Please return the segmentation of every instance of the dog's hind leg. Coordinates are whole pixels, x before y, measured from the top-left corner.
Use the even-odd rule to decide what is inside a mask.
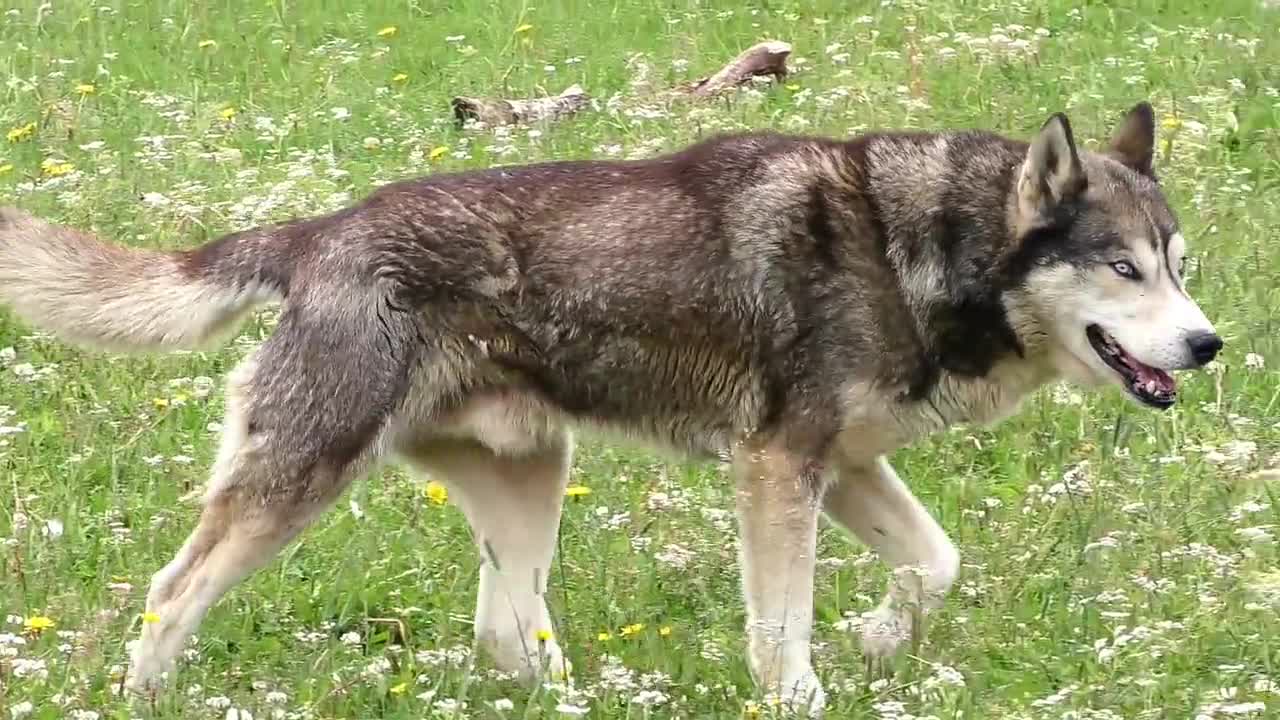
[[[545,599],[570,463],[571,441],[566,432],[534,449],[515,454],[497,453],[473,441],[440,442],[404,450],[405,459],[441,480],[468,519],[481,557],[481,565],[474,628],[477,640],[500,670],[517,673],[526,680],[542,677],[543,672],[553,678],[566,678],[572,670],[552,632],[553,628]]]
[[[958,575],[960,561],[958,551],[942,529],[901,480],[887,461],[882,457],[870,462],[840,464],[837,483],[827,491],[823,507],[828,516],[875,550],[892,569],[893,575],[889,589],[879,607],[868,616],[862,630],[862,647],[872,660],[892,656],[902,643],[911,638],[915,619],[938,607]]]
[[[172,669],[173,662],[206,613],[226,591],[270,560],[323,509],[322,503],[304,506],[262,506],[246,492],[231,490],[216,493],[207,500],[198,525],[173,561],[153,577],[148,596],[141,635],[134,646],[125,686],[134,691],[154,690],[159,676]]]
[[[287,312],[277,332],[251,358],[235,370],[228,382],[228,408],[224,434],[198,525],[171,563],[152,577],[141,636],[134,647],[125,686],[136,691],[150,690],[171,664],[209,609],[234,585],[270,560],[338,497],[356,475],[370,467],[377,458],[382,427],[401,397],[414,349],[387,345],[399,316],[393,315],[381,324],[351,323],[361,315],[358,309],[331,321],[310,324]]]

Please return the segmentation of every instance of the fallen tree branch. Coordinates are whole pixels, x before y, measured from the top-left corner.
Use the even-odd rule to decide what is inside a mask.
[[[786,61],[792,50],[791,44],[781,41],[766,41],[757,44],[740,53],[737,57],[712,76],[696,81],[685,90],[696,97],[707,97],[741,86],[756,77],[771,77],[776,80],[784,79],[788,72]]]
[[[576,113],[589,103],[591,97],[576,84],[556,96],[532,99],[507,99],[495,98],[455,97],[452,102],[454,114],[460,124],[475,121],[490,126],[518,124],[557,120]]]
[[[560,120],[576,113],[588,105],[592,99],[580,86],[574,85],[555,96],[531,99],[513,99],[459,96],[452,100],[453,112],[459,124],[478,123],[486,127]],[[780,41],[765,41],[752,46],[741,53],[715,74],[661,94],[676,95],[695,98],[708,98],[741,86],[759,77],[769,77],[779,81],[788,75],[786,60],[792,50],[791,44]]]

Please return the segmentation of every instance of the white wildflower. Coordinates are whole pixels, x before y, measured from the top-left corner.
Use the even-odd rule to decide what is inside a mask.
[[[667,545],[659,552],[655,554],[655,559],[678,570],[682,570],[688,567],[695,557],[695,553],[681,545],[672,543]]]
[[[375,659],[364,667],[361,673],[364,678],[379,678],[391,672],[392,666],[390,659],[385,657],[380,657]]]
[[[453,715],[458,713],[466,707],[466,703],[452,698],[443,698],[434,702],[433,709],[438,713],[448,715]]]
[[[1237,529],[1234,534],[1245,542],[1256,544],[1266,544],[1273,541],[1274,537],[1270,531],[1271,526],[1257,526]]]
[[[146,206],[152,208],[162,208],[171,205],[172,201],[164,194],[156,192],[147,192],[142,197],[142,203]]]
[[[1031,703],[1033,708],[1043,708],[1052,707],[1060,704],[1067,700],[1079,687],[1075,684],[1071,684],[1044,698],[1037,699]]]
[[[1232,462],[1238,464],[1242,464],[1246,463],[1256,455],[1257,449],[1257,442],[1246,440],[1235,440],[1228,443],[1223,449]]]
[[[934,667],[934,676],[930,680],[936,680],[937,684],[948,686],[961,687],[965,686],[965,680],[963,674],[951,666],[940,664]]]
[[[48,675],[48,670],[46,661],[41,659],[19,658],[14,660],[11,666],[11,671],[13,676],[19,678],[31,678],[41,680],[47,679]]]
[[[600,686],[607,690],[618,692],[629,692],[637,687],[633,671],[625,667],[620,659],[607,654],[604,658],[604,664],[600,671]]]
[[[642,690],[632,697],[630,703],[650,707],[661,705],[667,702],[669,698],[666,693],[656,690]]]

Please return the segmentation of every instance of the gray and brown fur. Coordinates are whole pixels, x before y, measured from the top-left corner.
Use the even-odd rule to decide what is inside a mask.
[[[733,457],[743,529],[751,666],[760,683],[799,696],[821,713],[822,692],[808,663],[813,523],[819,508],[880,550],[893,565],[929,564],[939,580],[917,591],[942,593],[955,577],[955,549],[882,460],[883,454],[955,422],[990,422],[1012,411],[1021,397],[1062,374],[1034,283],[1038,270],[1087,267],[1110,257],[1126,231],[1149,226],[1158,244],[1177,228],[1151,171],[1151,108],[1134,108],[1106,154],[1078,152],[1065,117],[1054,116],[1031,145],[986,132],[880,133],[844,140],[759,133],[717,138],[651,160],[559,162],[439,175],[389,184],[341,212],[229,235],[193,250],[158,254],[118,247],[7,208],[0,215],[0,299],[32,323],[72,340],[115,349],[199,347],[225,336],[255,304],[283,302],[278,329],[229,377],[229,417],[200,525],[173,563],[156,575],[147,604],[162,620],[146,627],[130,675],[143,688],[164,668],[219,595],[290,540],[358,475],[393,456],[443,476],[470,519],[486,556],[476,630],[504,668],[538,669],[532,633],[548,620],[542,598],[569,459],[568,427],[589,427],[700,457]],[[882,605],[882,626],[900,621],[901,588]],[[566,667],[554,641],[540,663]]]

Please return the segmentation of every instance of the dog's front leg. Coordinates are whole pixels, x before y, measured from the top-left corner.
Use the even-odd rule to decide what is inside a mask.
[[[881,659],[893,655],[902,643],[911,637],[914,619],[937,607],[957,577],[960,561],[957,550],[944,531],[914,496],[883,457],[861,462],[845,460],[839,463],[837,480],[824,496],[824,510],[828,516],[874,549],[893,571],[890,587],[879,607],[868,616],[862,631],[862,647],[871,659]]]
[[[767,443],[743,446],[733,459],[737,494],[736,506],[741,530],[741,568],[746,607],[750,667],[757,684],[767,693],[778,693],[779,699],[794,710],[807,711],[811,717],[821,717],[826,696],[811,666],[810,653],[817,516],[822,487],[821,466],[810,458]]]

